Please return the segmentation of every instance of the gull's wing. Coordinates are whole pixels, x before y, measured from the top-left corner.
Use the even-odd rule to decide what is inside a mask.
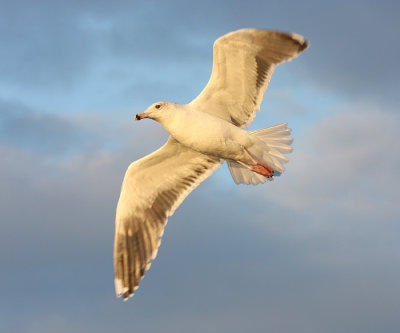
[[[153,153],[131,164],[126,173],[122,186],[116,214],[116,224],[114,248],[114,265],[116,293],[118,297],[122,296],[126,299],[133,295],[138,286],[140,280],[156,255],[167,220],[188,194],[203,180],[221,165],[221,160],[205,155],[185,147],[170,137],[165,145]]]
[[[301,35],[265,30],[243,29],[224,35],[215,41],[213,52],[213,67],[211,76],[207,85],[197,98],[193,100],[190,104],[197,108],[226,120],[241,128],[250,125],[260,107],[263,96],[267,88],[275,66],[285,61],[290,60],[308,47],[308,43]]]

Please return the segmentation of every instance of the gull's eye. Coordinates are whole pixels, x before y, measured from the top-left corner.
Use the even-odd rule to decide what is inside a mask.
[[[156,104],[155,107],[156,109],[160,109],[161,107],[161,105],[160,104]]]

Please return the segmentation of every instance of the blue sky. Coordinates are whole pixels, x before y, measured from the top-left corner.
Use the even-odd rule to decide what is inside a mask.
[[[398,332],[400,326],[399,205],[400,148],[398,142],[400,74],[398,63],[399,5],[397,1],[201,1],[17,1],[2,0],[0,10],[0,332],[109,332],[117,330],[145,332],[292,332],[297,333]],[[312,46],[298,58],[277,68],[251,130],[288,121],[296,141],[286,173],[272,183],[259,186],[235,186],[225,165],[218,170],[186,199],[168,223],[158,256],[133,299],[125,303],[115,298],[113,287],[112,256],[115,209],[123,176],[128,164],[160,147],[168,137],[160,125],[152,121],[133,122],[133,115],[159,99],[187,103],[201,91],[211,74],[213,40],[226,33],[244,27],[277,29],[303,34]]]

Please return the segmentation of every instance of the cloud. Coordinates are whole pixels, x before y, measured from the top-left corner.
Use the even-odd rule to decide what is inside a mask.
[[[396,324],[396,304],[399,295],[395,291],[399,269],[394,266],[397,250],[395,236],[398,232],[390,214],[377,205],[377,214],[384,220],[385,228],[378,224],[376,215],[362,213],[369,206],[346,208],[345,201],[330,205],[341,196],[342,185],[355,184],[354,197],[366,189],[356,187],[374,166],[363,169],[364,162],[388,159],[381,166],[396,160],[396,153],[387,155],[397,124],[393,114],[372,110],[360,114],[352,105],[311,128],[288,167],[288,172],[274,183],[259,187],[247,187],[221,182],[224,167],[191,194],[170,220],[157,258],[134,299],[124,304],[114,299],[112,280],[112,251],[114,211],[124,171],[130,162],[153,149],[136,143],[139,137],[144,138],[155,148],[159,144],[152,133],[136,133],[123,149],[111,150],[99,149],[58,158],[36,151],[28,152],[4,146],[0,152],[4,159],[0,169],[0,209],[2,213],[0,261],[4,270],[2,307],[6,308],[7,318],[14,318],[16,313],[26,321],[23,325],[7,320],[4,329],[24,332],[51,331],[58,325],[64,330],[107,332],[117,325],[123,329],[135,328],[145,332],[152,332],[161,324],[166,333],[192,329],[197,333],[213,326],[221,332],[259,331],[263,326],[275,331],[318,332],[328,325],[332,332],[351,329],[358,331],[386,325],[388,333]],[[331,173],[347,159],[351,167],[343,180]],[[377,188],[373,187],[362,198],[368,198]],[[318,202],[315,196],[322,191],[326,194]],[[392,201],[389,191],[383,198]],[[24,304],[20,303],[20,294],[24,294]],[[365,144],[371,149],[359,151]]]
[[[133,121],[133,112],[125,112],[119,117],[111,113],[99,112],[76,112],[68,114],[59,112],[44,112],[17,102],[0,99],[0,146],[31,153],[42,154],[56,159],[71,155],[79,155],[101,150],[105,151],[122,149],[138,135],[143,135],[151,148],[167,139],[167,135],[160,125],[149,121],[139,125]],[[137,151],[142,151],[147,148],[139,145]]]
[[[395,144],[397,133],[397,129],[400,124],[398,116],[367,105],[350,104],[346,106],[342,106],[340,112],[334,114],[309,128],[305,138],[298,145],[298,150],[293,153],[291,162],[288,166],[288,171],[283,182],[276,182],[273,196],[267,195],[273,200],[277,200],[280,204],[305,214],[311,210],[323,211],[328,214],[338,211],[353,217],[363,217],[367,219],[387,218],[398,213],[396,201],[400,196],[396,183],[393,179],[400,162],[400,151]]]
[[[307,80],[311,79],[317,87],[331,90],[349,99],[360,97],[368,99],[397,111],[398,97],[396,93],[400,86],[399,78],[400,74],[396,56],[400,50],[398,44],[392,42],[396,31],[400,28],[395,13],[399,5],[391,1],[389,5],[382,6],[370,1],[353,1],[346,3],[322,5],[321,3],[314,3],[312,12],[318,12],[318,15],[310,15],[301,25],[305,35],[311,42],[310,50],[300,61],[305,64],[304,68],[297,69]]]
[[[17,146],[29,150],[35,150],[43,153],[64,154],[73,151],[82,146],[82,143],[86,140],[84,131],[71,120],[66,117],[36,112],[18,103],[7,102],[0,100],[0,141],[2,145]]]

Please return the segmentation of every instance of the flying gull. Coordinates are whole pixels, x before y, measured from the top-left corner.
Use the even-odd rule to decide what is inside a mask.
[[[224,35],[215,41],[213,49],[213,65],[211,77],[207,85],[197,98],[188,104],[180,104],[169,102],[158,102],[152,105],[144,112],[136,114],[135,119],[149,118],[158,121],[169,132],[170,136],[166,144],[156,151],[134,162],[128,167],[123,182],[116,212],[116,223],[114,249],[115,288],[117,296],[126,299],[134,295],[140,281],[156,256],[168,218],[182,202],[184,198],[226,160],[233,178],[237,184],[257,184],[266,182],[284,171],[284,164],[288,162],[287,153],[291,152],[292,137],[286,123],[250,132],[243,130],[250,125],[259,109],[264,94],[276,65],[292,59],[308,47],[308,43],[301,35],[267,30],[243,29]]]

